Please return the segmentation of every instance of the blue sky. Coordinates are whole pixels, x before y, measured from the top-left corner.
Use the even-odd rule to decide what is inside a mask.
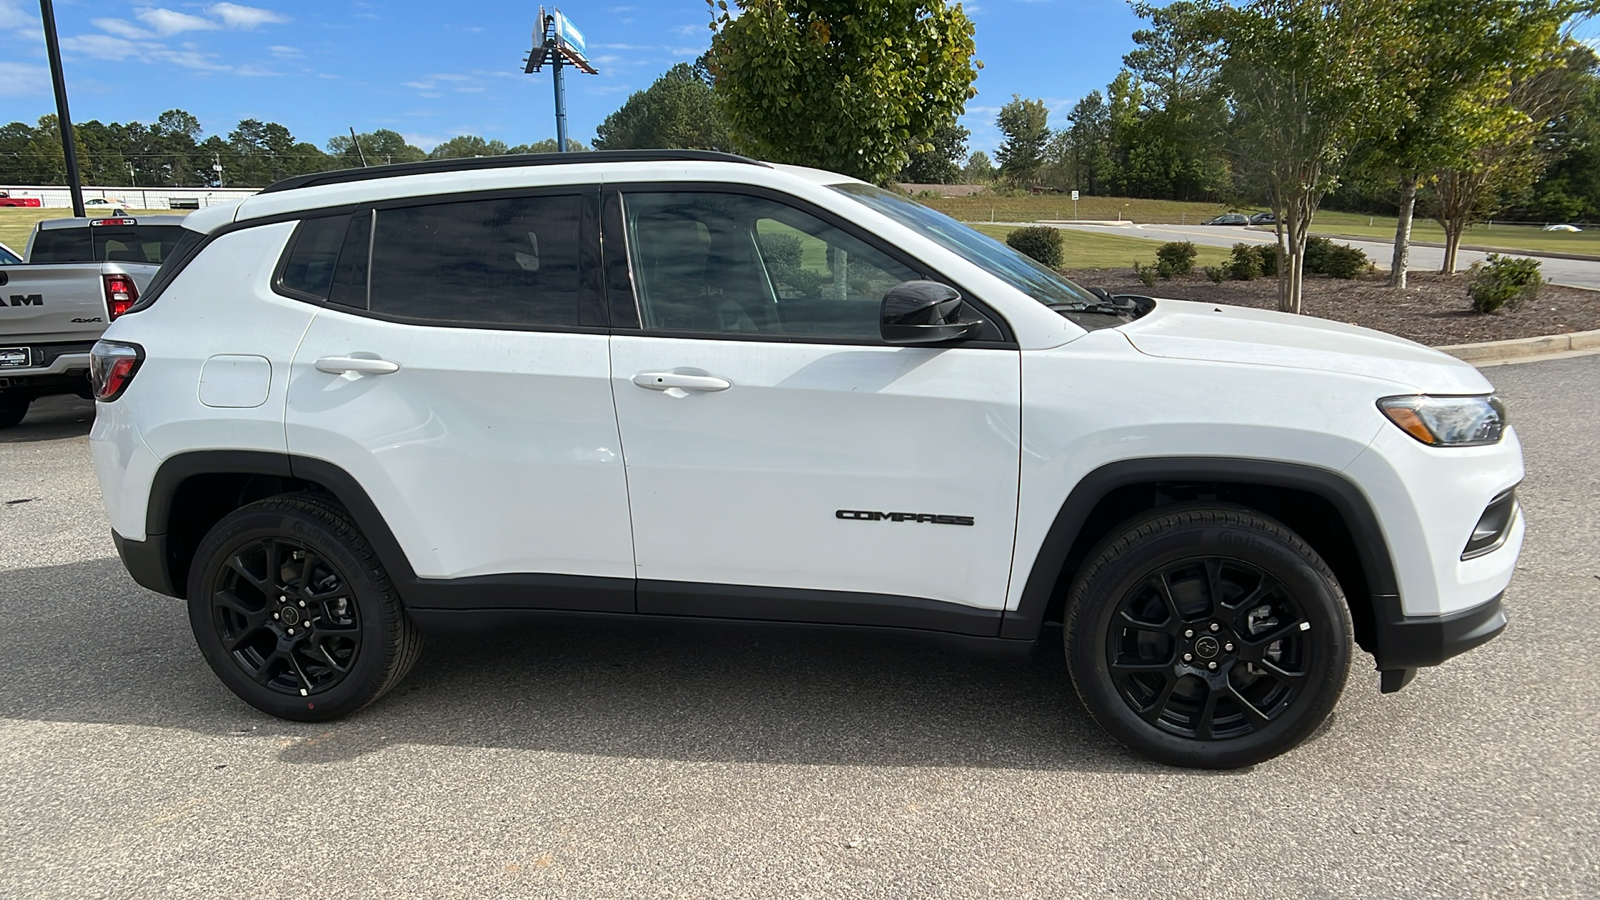
[[[120,0],[55,0],[73,119],[152,122],[164,110],[181,107],[197,116],[208,133],[225,135],[243,117],[280,122],[300,138],[320,145],[352,125],[360,133],[388,127],[425,149],[456,134],[476,134],[512,145],[554,136],[551,76],[521,74],[539,3],[474,0],[467,2],[250,0],[246,3]],[[973,131],[972,149],[992,150],[998,141],[994,115],[1013,93],[1045,99],[1060,117],[1077,98],[1111,80],[1139,22],[1123,0],[981,0],[964,5],[977,27],[978,58],[985,63],[962,123]],[[568,74],[569,134],[588,143],[603,118],[674,63],[691,60],[709,46],[709,16],[704,0],[565,2],[560,9],[583,31],[600,75]],[[33,121],[54,109],[36,0],[0,0],[0,122]]]

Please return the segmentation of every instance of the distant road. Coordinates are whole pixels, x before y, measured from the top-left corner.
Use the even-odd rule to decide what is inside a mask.
[[[1269,233],[1239,227],[1162,225],[1057,225],[1065,229],[1166,241],[1185,240],[1208,246],[1229,247],[1238,242],[1273,244],[1275,238]],[[1600,262],[1539,257],[1542,271],[1551,283],[1600,290]],[[1362,249],[1371,261],[1386,269],[1392,257],[1392,241],[1372,240],[1339,240],[1337,242]],[[1415,246],[1411,247],[1410,272],[1438,271],[1443,259],[1443,249]],[[1458,253],[1458,266],[1463,269],[1486,256],[1484,252],[1461,249]]]

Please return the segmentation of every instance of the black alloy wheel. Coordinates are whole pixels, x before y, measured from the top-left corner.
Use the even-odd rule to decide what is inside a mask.
[[[324,721],[348,715],[377,700],[403,678],[420,654],[421,641],[373,550],[340,507],[322,495],[293,494],[255,502],[226,515],[202,540],[190,569],[187,595],[191,622],[199,648],[218,678],[244,701],[271,715],[302,721]]]
[[[1090,714],[1118,740],[1153,759],[1179,766],[1227,768],[1255,764],[1296,746],[1318,728],[1335,705],[1346,678],[1351,644],[1348,608],[1336,579],[1314,550],[1284,525],[1239,507],[1181,506],[1154,511],[1123,526],[1091,553],[1068,598],[1066,645],[1074,683]]]
[[[1106,637],[1110,674],[1120,696],[1142,719],[1163,730],[1182,737],[1210,741],[1242,736],[1264,726],[1293,706],[1309,676],[1314,649],[1306,632],[1312,627],[1292,595],[1271,575],[1245,562],[1227,557],[1209,556],[1177,561],[1161,568],[1125,594]]]
[[[211,590],[212,624],[225,651],[256,683],[276,692],[303,697],[320,694],[337,685],[349,674],[361,648],[361,626],[348,580],[330,560],[296,539],[265,536],[242,544],[229,556],[215,578]]]

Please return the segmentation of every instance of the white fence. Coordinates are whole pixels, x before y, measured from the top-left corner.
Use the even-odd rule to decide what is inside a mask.
[[[258,192],[260,188],[152,188],[84,185],[83,192],[85,200],[102,198],[126,209],[194,209],[219,203],[243,199]],[[0,184],[0,191],[8,192],[11,198],[38,198],[44,208],[71,209],[70,190],[64,186],[13,185]]]

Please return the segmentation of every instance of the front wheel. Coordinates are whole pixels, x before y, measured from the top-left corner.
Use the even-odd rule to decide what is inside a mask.
[[[1157,511],[1132,522],[1093,551],[1069,594],[1065,639],[1072,681],[1089,712],[1112,736],[1139,753],[1170,765],[1230,769],[1270,759],[1301,743],[1328,717],[1343,688],[1351,654],[1349,613],[1337,579],[1314,550],[1285,526],[1243,508],[1189,506]]]
[[[302,721],[324,721],[348,715],[375,701],[401,680],[416,660],[422,643],[369,544],[338,507],[315,495],[292,495],[266,499],[240,508],[219,521],[201,542],[189,573],[188,602],[191,625],[204,658],[224,684],[249,704],[273,716]]]

